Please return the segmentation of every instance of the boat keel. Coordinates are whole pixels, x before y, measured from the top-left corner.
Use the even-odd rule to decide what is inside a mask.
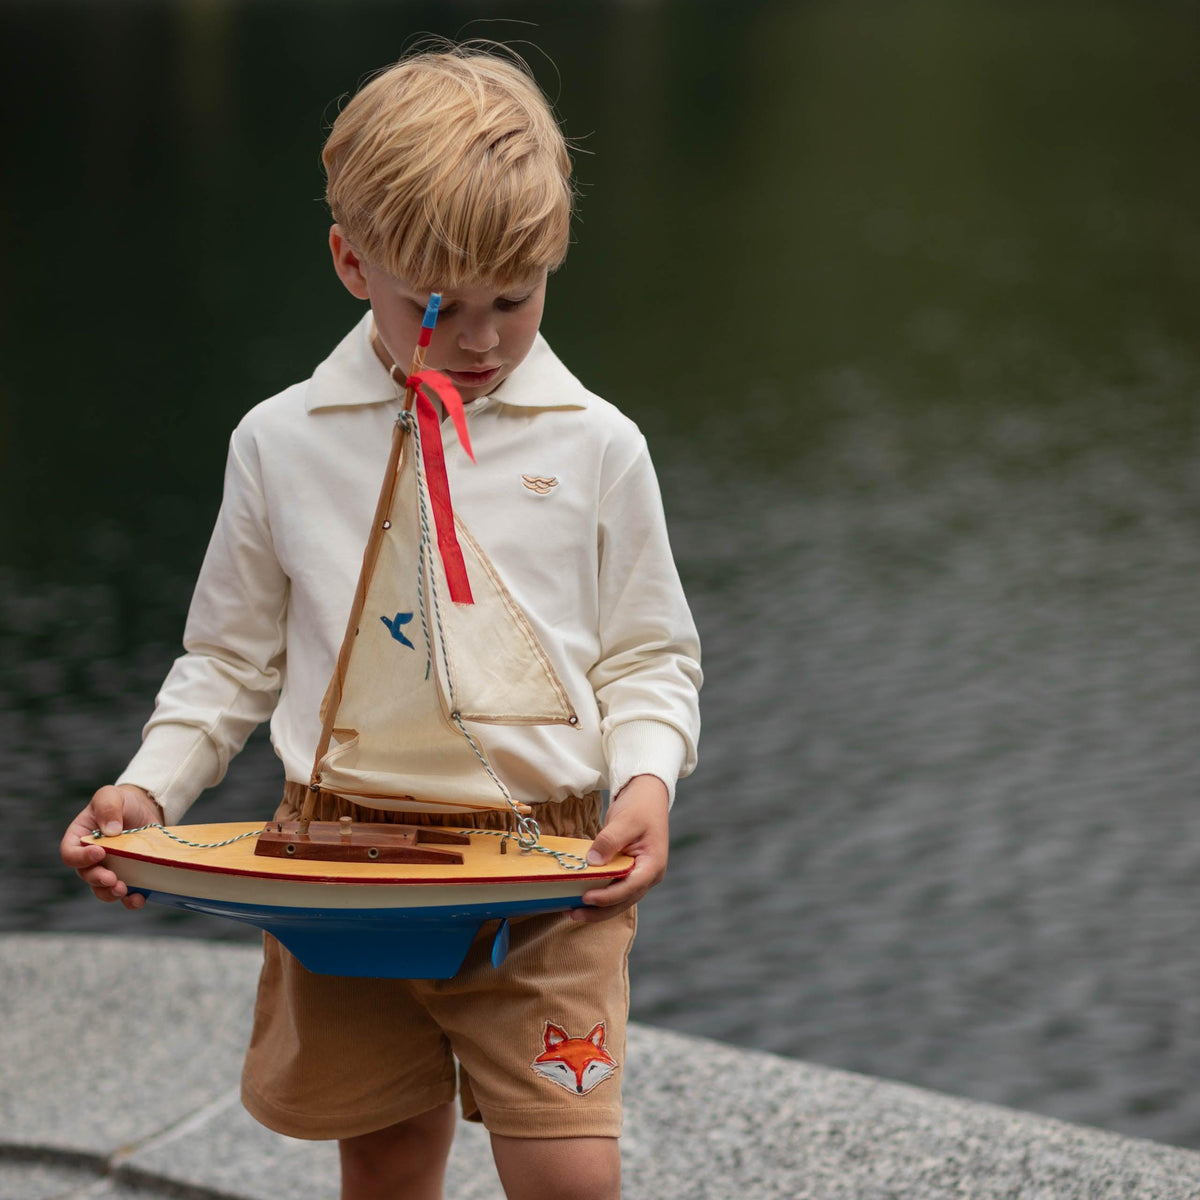
[[[310,972],[351,977],[386,978],[447,979],[457,975],[482,927],[490,921],[500,920],[488,948],[488,959],[495,968],[503,962],[509,947],[509,918],[564,910],[581,905],[582,900],[558,898],[483,905],[388,909],[324,909],[268,907],[182,896],[132,887],[152,902],[249,924],[275,936]]]

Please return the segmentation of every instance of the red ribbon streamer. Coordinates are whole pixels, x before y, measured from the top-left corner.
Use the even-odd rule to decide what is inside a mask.
[[[435,523],[438,544],[452,601],[461,604],[473,604],[473,598],[461,549],[456,534],[439,419],[432,403],[422,389],[429,388],[437,395],[451,417],[460,442],[471,461],[475,461],[460,395],[447,377],[433,370],[426,370],[408,378],[407,382],[416,392],[417,417],[420,429],[423,462]]]

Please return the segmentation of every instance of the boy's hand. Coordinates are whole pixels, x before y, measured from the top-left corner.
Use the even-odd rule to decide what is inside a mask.
[[[604,826],[589,850],[588,861],[594,865],[607,863],[619,852],[635,858],[635,864],[629,875],[605,887],[584,893],[582,898],[587,908],[570,910],[569,917],[574,920],[592,923],[609,919],[630,908],[665,876],[669,845],[669,798],[666,785],[654,775],[639,775],[630,780],[611,804]]]
[[[60,845],[61,858],[65,865],[75,870],[100,901],[111,902],[120,900],[127,909],[139,909],[145,905],[145,897],[139,894],[129,895],[126,884],[118,879],[114,872],[102,864],[106,856],[103,847],[87,839],[97,828],[107,834],[116,834],[127,828],[163,822],[163,813],[158,804],[142,789],[132,785],[103,786],[94,795],[90,803],[71,823]]]

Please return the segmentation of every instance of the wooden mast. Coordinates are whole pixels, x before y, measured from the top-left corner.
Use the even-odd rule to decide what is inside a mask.
[[[301,813],[299,832],[307,834],[320,790],[319,765],[328,752],[354,642],[357,636],[368,589],[373,577],[384,535],[390,526],[388,515],[391,509],[406,432],[404,421],[399,416],[394,426],[390,453],[372,524],[364,552],[362,565],[345,633],[326,700],[322,729],[315,756],[309,787]],[[412,412],[417,392],[411,381],[423,368],[426,353],[437,319],[442,295],[431,293],[405,382],[403,413]],[[398,365],[393,363],[389,373],[398,385]]]

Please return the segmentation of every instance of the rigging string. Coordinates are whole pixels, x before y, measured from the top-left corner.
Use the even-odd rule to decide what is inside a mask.
[[[428,507],[432,507],[425,474],[420,465],[428,462],[424,440],[426,432],[423,422],[413,420],[411,414],[401,413],[400,418],[413,437],[416,451],[414,464],[418,493],[418,509],[420,516],[420,528],[418,554],[419,573],[418,590],[419,607],[427,648],[427,678],[433,653],[423,595],[427,582],[434,624],[443,662],[448,662],[449,658],[440,611],[436,574],[427,571],[426,565],[429,559],[431,538],[427,514]],[[459,714],[453,679],[447,673],[446,684],[451,717],[510,808],[516,820],[518,841],[523,849],[531,849],[539,843],[540,830],[536,822],[521,814],[503,782],[495,772],[482,750],[466,728]]]
[[[425,679],[429,680],[432,667],[432,640],[430,636],[425,597],[427,576],[427,558],[430,539],[423,474],[414,463],[414,470],[418,491],[419,539],[417,559],[417,599],[422,631],[426,647]],[[416,459],[421,457],[421,436],[418,423],[408,411],[402,411],[398,416],[398,422],[413,439]]]
[[[517,819],[518,824],[527,823],[533,826],[535,832],[533,844],[527,844],[519,833],[515,838],[522,849],[535,851],[554,858],[564,870],[580,870],[586,867],[586,860],[574,854],[555,850],[540,843],[537,823],[518,814]],[[257,837],[262,831],[257,829],[217,842],[202,843],[180,837],[161,824],[153,823],[122,830],[123,835],[156,830],[173,841],[192,848],[205,849],[221,848],[252,837]],[[465,834],[475,834],[500,837],[507,840],[514,840],[514,835],[507,831],[465,827],[459,831]],[[103,839],[106,835],[98,829],[92,831],[91,837]],[[577,865],[567,862],[572,859]]]
[[[537,852],[554,858],[564,870],[583,870],[588,865],[586,859],[568,852],[555,850],[538,842],[527,847],[521,840],[520,835],[516,835],[504,830],[483,829],[472,827],[460,828],[458,832],[473,835],[497,836],[506,840],[516,840],[522,849]],[[567,863],[567,859],[575,861]],[[529,818],[520,818],[521,821]]]
[[[453,562],[462,573],[462,588],[471,597],[465,567],[454,530],[454,516],[450,503],[440,426],[437,415],[420,386],[427,383],[441,399],[453,421],[461,444],[474,463],[461,397],[450,381],[440,373],[430,370],[411,375],[406,382],[417,394],[417,420],[409,412],[401,412],[398,418],[415,442],[414,464],[417,484],[420,521],[420,544],[418,550],[418,605],[427,651],[426,678],[430,672],[432,648],[424,600],[425,584],[427,580],[433,616],[443,662],[449,662],[440,612],[436,575],[426,572],[431,539],[426,507],[432,507],[439,545],[452,601],[473,604],[473,599],[459,600],[451,570]],[[451,678],[446,680],[451,718],[512,811],[517,833],[500,835],[515,839],[523,851],[535,851],[554,857],[561,868],[581,871],[588,865],[582,857],[554,850],[541,844],[540,825],[531,817],[523,814],[460,716]],[[444,509],[439,509],[439,491],[444,500]],[[452,542],[453,550],[448,559],[447,548]]]
[[[202,843],[188,840],[173,833],[160,823],[152,823],[143,826],[121,830],[123,834],[137,833],[149,830],[157,830],[161,832],[167,837],[185,846],[202,849],[212,849],[221,848],[251,837],[257,837],[262,831],[257,828],[247,832],[218,842]],[[98,829],[92,831],[92,836],[96,838],[107,837]]]

